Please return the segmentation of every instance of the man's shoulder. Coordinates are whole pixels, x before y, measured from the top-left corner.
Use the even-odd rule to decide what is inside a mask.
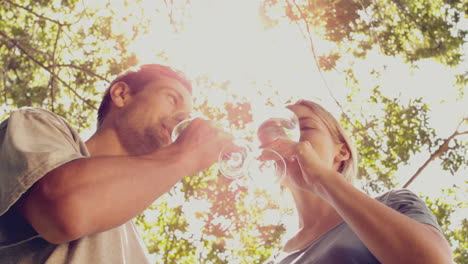
[[[44,122],[51,123],[62,126],[69,126],[69,123],[61,116],[51,111],[44,108],[36,107],[22,107],[12,111],[8,119],[10,119],[28,122]]]
[[[44,108],[37,107],[33,107],[25,106],[11,111],[10,116],[19,115],[40,115],[51,116],[60,117],[60,116],[51,111]]]
[[[65,135],[74,141],[79,135],[70,123],[66,121],[63,117],[47,109],[36,107],[21,107],[10,112],[9,117],[0,124],[0,138],[2,138],[6,135],[15,135],[16,138],[27,137],[36,137],[41,135],[51,139],[55,135]]]

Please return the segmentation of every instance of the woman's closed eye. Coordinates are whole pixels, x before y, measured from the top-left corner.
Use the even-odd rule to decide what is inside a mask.
[[[301,129],[299,130],[303,131],[317,129],[315,127],[309,126],[304,126],[299,128]]]

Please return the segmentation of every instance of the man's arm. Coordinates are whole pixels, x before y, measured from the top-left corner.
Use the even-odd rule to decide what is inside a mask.
[[[209,133],[205,130],[203,137],[185,136],[187,139],[172,144],[149,155],[135,156],[103,156],[77,159],[67,163],[49,172],[34,185],[17,204],[21,213],[42,237],[52,243],[64,243],[88,235],[104,231],[120,225],[128,221],[141,212],[178,182],[182,177],[196,173],[214,163],[221,147],[226,143],[226,137],[216,132]]]

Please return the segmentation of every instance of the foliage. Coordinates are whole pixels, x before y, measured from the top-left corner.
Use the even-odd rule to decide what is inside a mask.
[[[457,209],[468,207],[468,202],[459,199],[456,195],[455,190],[460,190],[460,186],[454,186],[454,189],[447,189],[443,191],[444,195],[432,201],[429,197],[425,197],[426,202],[438,220],[438,222],[452,247],[456,249],[453,252],[454,261],[457,263],[468,263],[468,219],[464,218],[459,224],[460,228],[453,228],[453,224],[450,216],[457,211]],[[468,194],[468,189],[466,189],[460,193]],[[465,181],[465,186],[468,182],[468,181]]]
[[[4,0],[0,12],[0,33],[1,37],[0,48],[2,79],[0,90],[3,95],[0,100],[1,104],[11,109],[26,106],[41,106],[60,114],[72,122],[80,131],[89,127],[102,96],[100,91],[105,88],[109,79],[124,69],[137,63],[134,55],[126,51],[126,47],[137,34],[129,37],[120,32],[114,32],[113,27],[119,23],[124,23],[115,14],[103,10],[81,9],[77,0],[70,0],[59,2],[37,1],[27,0],[19,2]],[[137,23],[134,27],[141,26]]]
[[[407,165],[412,155],[421,151],[423,147],[431,143],[435,135],[434,129],[429,126],[428,118],[429,110],[428,105],[423,102],[421,98],[411,100],[407,105],[403,105],[398,98],[389,98],[382,95],[379,87],[375,87],[368,99],[368,107],[375,110],[370,114],[366,114],[359,112],[355,115],[347,115],[353,121],[348,121],[343,118],[342,122],[347,130],[351,131],[360,156],[359,171],[359,177],[363,179],[369,189],[366,191],[381,192],[390,188],[395,187],[394,179],[395,173],[401,165]]]
[[[353,68],[353,60],[365,59],[369,51],[377,48],[381,54],[389,56],[399,56],[411,64],[423,59],[430,58],[452,67],[466,63],[466,54],[463,54],[468,31],[462,25],[467,18],[465,1],[450,1],[400,0],[396,1],[376,0],[341,0],[337,1],[303,0],[264,0],[261,10],[266,21],[272,26],[282,23],[296,23],[310,43],[312,56],[319,69],[326,71],[342,69],[342,73],[349,87],[354,88],[347,98],[349,106],[355,101],[360,85]],[[466,156],[468,148],[468,141],[454,137],[468,133],[457,130],[448,138],[438,137],[428,121],[430,110],[428,105],[419,97],[403,105],[398,98],[390,98],[383,96],[377,85],[363,107],[370,111],[343,111],[342,122],[353,137],[360,155],[359,176],[364,182],[364,189],[370,193],[377,193],[395,186],[394,175],[399,167],[408,163],[411,157],[423,152],[429,152],[428,159],[417,172],[418,173],[434,160],[439,159],[443,169],[455,174],[459,169],[468,167]],[[335,44],[336,48],[328,54],[322,54],[314,48],[315,36]],[[457,74],[455,86],[459,86],[458,99],[464,98],[467,85],[466,72]],[[466,252],[466,238],[463,242],[452,244],[458,263],[465,263],[466,259],[461,252]],[[458,230],[445,232],[448,238],[466,235],[465,226]],[[435,202],[434,211],[441,210],[452,205]],[[438,215],[438,219],[449,218],[454,209]],[[348,62],[342,60],[347,53],[353,55]],[[466,216],[462,223],[466,224]]]
[[[276,209],[277,205],[270,200],[264,199],[264,203],[259,203],[259,199],[254,203],[246,197],[249,193],[246,187],[217,173],[215,166],[195,176],[184,178],[182,182],[175,186],[164,199],[160,199],[141,215],[137,219],[137,223],[143,231],[145,242],[151,253],[159,257],[158,263],[168,263],[176,261],[178,263],[195,263],[202,258],[204,263],[262,263],[269,257],[272,250],[279,247],[279,243],[284,230],[284,226],[265,222],[262,212]],[[152,215],[157,219],[147,220],[147,215]],[[259,198],[267,194],[256,193]],[[200,206],[201,202],[205,206]]]
[[[399,0],[395,1],[385,0],[340,0],[336,1],[324,0],[264,0],[263,5],[264,16],[275,23],[282,17],[270,15],[278,12],[270,12],[275,9],[281,9],[289,21],[297,23],[304,22],[322,38],[338,44],[341,50],[340,54],[351,53],[358,58],[364,58],[369,50],[377,46],[382,54],[390,56],[398,55],[404,57],[407,62],[414,62],[426,58],[434,58],[447,65],[454,66],[462,62],[463,58],[463,46],[468,31],[459,26],[462,22],[466,5],[461,0],[451,1],[438,0],[434,1],[418,0]],[[332,61],[339,59],[335,50],[329,56],[323,55]]]
[[[30,0],[1,0],[0,13],[0,111],[0,118],[5,118],[11,109],[26,106],[40,106],[51,110],[63,116],[80,131],[88,130],[92,126],[103,91],[114,76],[121,71],[140,62],[135,53],[127,47],[140,36],[150,32],[149,21],[140,5],[143,1],[94,1],[64,0],[60,1]],[[466,32],[460,25],[467,4],[459,0],[396,0],[341,0],[337,1],[323,0],[294,1],[264,0],[261,9],[263,18],[270,23],[269,28],[285,23],[295,23],[312,30],[320,37],[336,44],[337,49],[328,54],[317,54],[316,62],[324,72],[344,68],[343,75],[350,87],[359,85],[359,80],[352,68],[345,67],[343,58],[349,54],[355,59],[365,59],[370,50],[377,49],[382,55],[399,56],[409,63],[428,58],[433,58],[448,66],[463,64],[462,46],[466,44]],[[199,174],[187,177],[134,220],[142,231],[145,244],[157,263],[263,263],[279,246],[286,227],[268,221],[268,212],[279,210],[274,198],[259,190],[247,190],[245,183],[232,181],[222,177],[213,167]],[[460,137],[449,139],[437,136],[428,119],[431,107],[419,97],[406,102],[385,96],[376,85],[365,101],[370,110],[345,114],[352,111],[343,112],[342,121],[351,133],[360,151],[359,174],[368,192],[380,192],[395,186],[395,172],[413,157],[421,153],[438,154],[431,157],[440,161],[443,169],[453,173],[467,166],[467,142]],[[197,104],[204,115],[235,131],[241,131],[246,138],[253,138],[248,129],[252,121],[249,99],[229,94],[229,81],[205,76],[194,76],[194,82],[204,89]],[[458,197],[453,201],[425,199],[437,217],[453,249],[457,263],[467,263],[468,220],[464,219],[459,227],[453,229],[451,217],[463,205]],[[164,1],[165,6],[157,6],[150,10],[156,16],[168,16],[176,33],[183,30],[190,1]],[[207,98],[214,90],[227,96],[226,104],[214,107]],[[458,74],[459,99],[463,98],[468,78],[466,72]],[[344,109],[348,109],[360,91],[356,90],[347,99]],[[122,5],[125,14],[118,13],[114,7]],[[163,61],[168,59],[162,50],[158,55]],[[265,105],[274,102],[274,98],[265,98]],[[445,196],[451,196],[449,189]]]

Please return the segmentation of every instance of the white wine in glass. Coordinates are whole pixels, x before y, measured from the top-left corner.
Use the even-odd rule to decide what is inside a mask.
[[[269,108],[264,110],[262,115],[256,117],[256,121],[258,128],[256,133],[261,145],[265,145],[279,138],[287,139],[298,142],[300,138],[300,132],[299,121],[295,113],[289,109],[284,107],[285,108]],[[283,157],[275,151],[267,148],[260,148],[260,145],[249,165],[247,170],[250,178],[254,179],[260,177],[262,178],[274,176],[275,181],[282,182],[286,175],[286,163]]]

